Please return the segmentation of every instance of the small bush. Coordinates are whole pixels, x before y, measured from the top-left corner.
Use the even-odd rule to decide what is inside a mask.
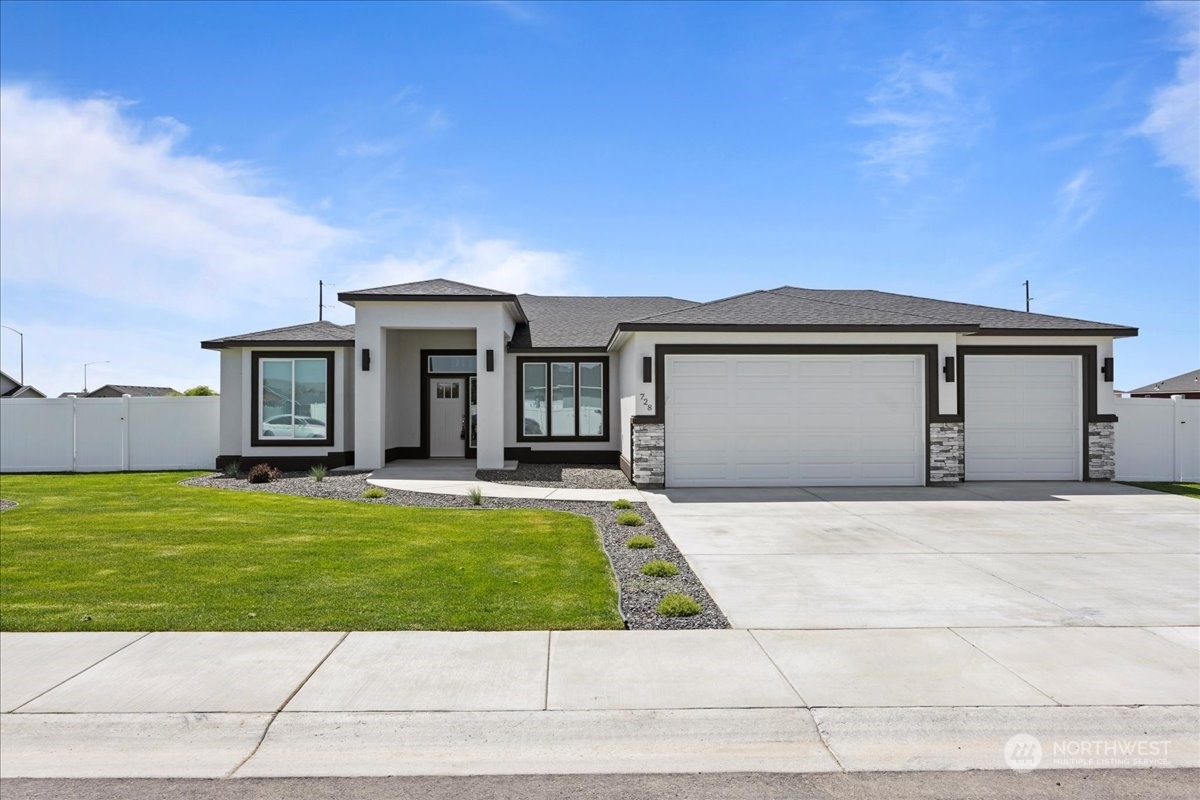
[[[657,577],[665,577],[674,576],[679,573],[679,569],[673,563],[661,559],[648,562],[641,567],[641,573],[648,576]]]
[[[611,504],[611,507],[616,510],[633,509],[633,504],[630,500],[623,498],[619,498]]]
[[[265,483],[282,478],[282,473],[277,469],[272,467],[266,463],[260,463],[253,466],[247,473],[247,481],[252,484]]]
[[[386,491],[379,487],[373,486],[364,491],[363,497],[369,499],[378,499],[386,496]]]
[[[626,544],[629,549],[648,549],[656,547],[656,542],[651,536],[645,535],[637,535],[628,539]]]
[[[236,478],[240,475],[241,469],[241,464],[240,460],[226,462],[222,468],[222,472],[225,477]]]
[[[637,527],[645,524],[643,517],[635,512],[629,511],[625,511],[618,514],[616,518],[616,522],[621,525]]]
[[[481,506],[483,503],[483,493],[480,487],[474,486],[467,490],[467,496],[473,506]]]
[[[323,481],[328,474],[328,470],[326,464],[314,464],[309,471],[309,475],[314,481],[319,482]]]
[[[673,593],[665,596],[656,609],[659,614],[665,616],[692,616],[700,613],[702,609],[698,602],[686,594]]]

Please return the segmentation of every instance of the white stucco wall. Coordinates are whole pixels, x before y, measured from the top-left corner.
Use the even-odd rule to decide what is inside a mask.
[[[475,330],[411,330],[387,329],[386,363],[385,440],[387,448],[402,447],[418,447],[421,443],[421,349],[437,349],[476,350]]]
[[[244,387],[242,368],[243,350],[239,349],[220,350],[220,426],[218,455],[241,455],[243,446],[242,419],[249,409],[250,398]]]

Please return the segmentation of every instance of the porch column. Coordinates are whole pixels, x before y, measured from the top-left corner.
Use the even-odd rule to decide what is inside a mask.
[[[371,316],[370,310],[362,307],[356,309],[355,348],[353,355],[354,383],[354,462],[357,469],[377,469],[384,465],[384,437],[385,383],[383,374],[385,363],[386,332]],[[362,352],[365,348],[370,352],[370,369],[362,371]]]
[[[477,421],[477,468],[482,469],[501,469],[504,462],[504,413],[506,388],[504,384],[505,364],[505,341],[502,312],[498,304],[494,309],[487,324],[482,324],[476,328],[478,412]],[[494,371],[487,372],[487,350],[494,351]]]

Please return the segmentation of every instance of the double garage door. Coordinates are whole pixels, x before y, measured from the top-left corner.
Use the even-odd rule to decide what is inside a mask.
[[[666,479],[668,486],[922,485],[925,481],[926,435],[923,357],[902,355],[713,355],[667,356]],[[1078,356],[987,356],[965,356],[963,373],[967,480],[1080,480],[1082,440],[1080,360]]]

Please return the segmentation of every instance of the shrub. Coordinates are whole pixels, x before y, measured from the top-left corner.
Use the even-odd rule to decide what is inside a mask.
[[[672,563],[661,559],[657,559],[646,563],[641,568],[641,573],[648,576],[657,577],[665,577],[674,576],[679,573],[679,569]]]
[[[645,524],[643,517],[635,512],[629,511],[623,511],[617,515],[616,522],[621,525],[637,527]]]
[[[473,506],[481,506],[483,503],[483,496],[482,489],[476,485],[467,490],[467,496]]]
[[[700,613],[702,609],[698,602],[686,594],[673,593],[665,596],[656,609],[659,614],[665,616],[692,616]]]
[[[614,501],[611,505],[612,508],[616,510],[633,509],[633,504],[629,499],[621,498]]]
[[[252,484],[265,483],[281,478],[283,474],[277,469],[272,467],[266,463],[260,463],[253,466],[247,473],[247,481]]]
[[[627,547],[631,549],[648,549],[656,547],[656,542],[651,536],[645,535],[637,535],[628,539],[626,543]]]
[[[226,462],[222,468],[222,472],[225,477],[233,478],[237,478],[241,471],[241,464],[240,460]]]
[[[309,471],[309,475],[315,482],[322,482],[328,473],[327,466],[319,463],[312,466]]]
[[[369,499],[378,499],[386,496],[386,491],[380,487],[372,486],[363,492],[363,497]]]

